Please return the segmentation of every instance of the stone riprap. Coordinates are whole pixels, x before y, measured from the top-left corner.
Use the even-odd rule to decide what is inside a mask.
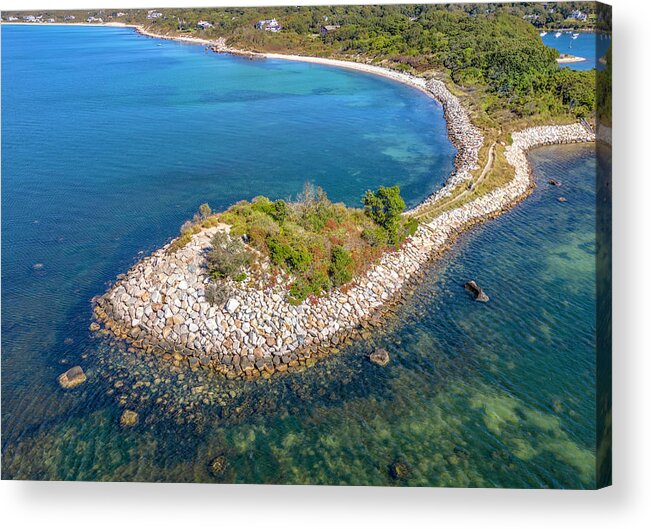
[[[458,151],[455,160],[455,171],[450,175],[441,189],[429,196],[422,202],[410,210],[405,214],[413,214],[429,207],[435,202],[449,196],[454,188],[461,183],[472,179],[472,171],[478,168],[477,164],[479,152],[484,142],[484,138],[479,129],[473,125],[468,114],[459,101],[447,88],[443,82],[436,80],[428,80],[425,85],[426,89],[434,98],[440,102],[444,110],[449,139]]]
[[[444,213],[424,225],[396,251],[386,254],[366,273],[345,289],[334,290],[327,296],[293,306],[287,299],[287,281],[265,289],[253,283],[233,285],[232,296],[221,306],[212,306],[204,296],[211,281],[206,271],[205,255],[215,231],[229,229],[226,225],[206,229],[194,235],[188,245],[174,253],[168,252],[169,244],[142,260],[121,277],[110,290],[96,301],[95,314],[112,333],[140,348],[166,352],[193,368],[213,368],[232,378],[266,376],[301,365],[310,365],[377,320],[378,313],[400,297],[405,285],[417,278],[426,263],[445,249],[456,236],[470,225],[499,214],[526,195],[532,186],[531,173],[525,153],[533,147],[550,144],[594,141],[594,134],[579,124],[561,126],[536,127],[512,134],[513,143],[505,149],[506,160],[515,168],[514,178],[506,185],[453,210]],[[456,169],[446,187],[453,187],[469,177],[483,139],[456,98],[438,81],[428,81],[428,91],[443,104],[451,138],[459,150]]]

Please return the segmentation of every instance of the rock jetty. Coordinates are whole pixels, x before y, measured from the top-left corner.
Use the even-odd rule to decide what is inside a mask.
[[[185,361],[190,368],[216,369],[230,378],[267,376],[303,365],[310,365],[377,321],[378,313],[400,298],[404,287],[418,277],[427,263],[445,249],[457,235],[469,226],[500,214],[525,196],[532,186],[531,173],[525,152],[538,145],[594,141],[594,134],[580,124],[562,126],[536,127],[512,134],[512,144],[505,148],[506,160],[515,168],[514,177],[508,184],[459,207],[444,213],[425,224],[395,252],[385,254],[369,271],[344,290],[334,290],[327,296],[295,306],[287,301],[287,283],[261,289],[246,283],[235,287],[231,296],[222,306],[211,305],[204,296],[211,281],[206,272],[205,254],[214,232],[228,228],[224,225],[206,229],[193,236],[189,244],[174,253],[167,252],[169,244],[141,260],[124,275],[96,302],[95,314],[108,330],[138,348],[161,352]],[[484,139],[459,102],[440,81],[430,80],[425,84],[427,91],[443,105],[451,140],[458,148],[456,168],[443,190],[427,199],[424,204],[437,200],[456,185],[469,179]],[[419,79],[418,87],[422,89],[424,81]]]
[[[484,142],[484,138],[479,129],[473,125],[468,114],[459,101],[447,88],[443,82],[436,80],[428,80],[425,85],[427,92],[442,105],[446,121],[449,139],[458,151],[455,160],[455,170],[447,179],[443,188],[432,194],[408,212],[410,214],[417,213],[423,209],[429,207],[433,203],[450,195],[456,186],[472,178],[472,171],[478,168],[478,158],[479,152]]]

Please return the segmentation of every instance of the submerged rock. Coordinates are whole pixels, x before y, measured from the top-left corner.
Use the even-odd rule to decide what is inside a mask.
[[[561,183],[558,181],[554,179],[550,179],[548,182],[550,185],[555,186],[561,186]]]
[[[71,389],[76,387],[80,385],[85,382],[87,378],[82,368],[78,365],[71,368],[64,373],[59,376],[58,379],[59,384],[65,389]]]
[[[475,300],[481,302],[485,302],[489,301],[489,297],[485,294],[483,290],[474,280],[469,280],[463,287],[473,295]]]
[[[124,410],[121,416],[120,421],[120,425],[124,427],[130,427],[135,426],[138,422],[139,417],[137,412],[130,410]]]
[[[369,359],[374,363],[381,366],[385,366],[389,363],[390,359],[389,353],[384,349],[380,348],[369,355]]]

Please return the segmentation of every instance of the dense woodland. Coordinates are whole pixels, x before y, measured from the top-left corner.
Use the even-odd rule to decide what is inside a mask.
[[[403,71],[443,75],[462,90],[474,97],[477,110],[503,123],[512,118],[569,116],[590,117],[595,109],[595,73],[559,68],[555,60],[559,54],[541,43],[538,33],[540,27],[609,27],[610,21],[602,18],[594,3],[572,2],[543,4],[534,2],[514,4],[476,4],[278,7],[267,8],[161,9],[162,17],[147,18],[148,10],[124,10],[119,18],[113,10],[32,13],[63,20],[64,15],[74,15],[76,21],[84,21],[90,16],[101,17],[104,22],[138,23],[161,34],[185,34],[207,38],[224,37],[229,45],[242,49],[342,57],[378,63]],[[283,29],[277,33],[256,29],[255,24],[259,19],[277,18]],[[577,8],[586,15],[585,21],[568,18]],[[196,23],[201,20],[209,21],[214,27],[200,30]],[[340,26],[335,30],[322,34],[323,25]]]

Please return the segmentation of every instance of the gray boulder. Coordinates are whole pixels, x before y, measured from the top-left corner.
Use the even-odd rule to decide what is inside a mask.
[[[465,289],[473,295],[475,300],[481,302],[485,302],[489,301],[489,297],[485,294],[483,290],[474,280],[469,280],[464,286]]]

